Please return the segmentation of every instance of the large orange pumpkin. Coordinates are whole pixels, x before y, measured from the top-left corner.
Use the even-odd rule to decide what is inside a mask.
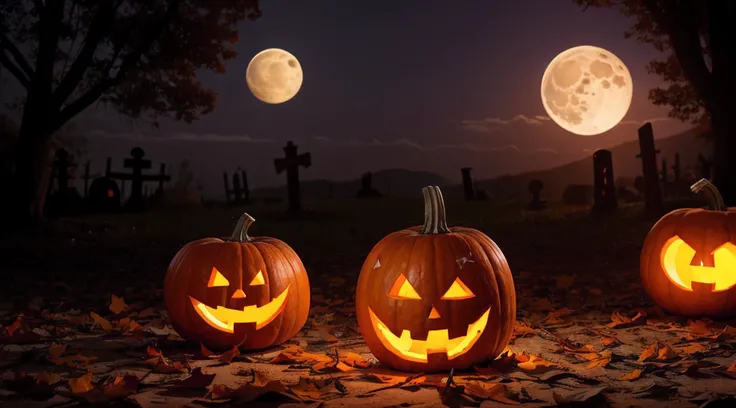
[[[448,228],[445,215],[445,206],[440,189],[434,186],[424,188],[425,220],[423,225],[395,232],[383,238],[371,251],[362,267],[356,290],[356,310],[360,330],[369,349],[381,363],[400,370],[419,372],[442,371],[454,368],[464,368],[496,357],[502,352],[512,335],[516,312],[515,289],[510,269],[503,253],[491,239],[480,231],[469,228]]]
[[[232,236],[226,239],[206,238],[189,243],[180,250],[171,262],[166,276],[164,288],[165,303],[172,326],[184,339],[202,343],[212,350],[224,350],[239,344],[242,349],[261,349],[284,342],[299,332],[307,319],[310,303],[310,289],[307,273],[299,257],[287,244],[280,240],[268,237],[249,237],[247,232],[254,219],[245,213],[239,220]]]
[[[736,313],[736,211],[726,208],[719,192],[708,180],[702,179],[691,186],[693,192],[708,192],[711,202],[711,209],[691,208],[677,209],[663,216],[653,227],[644,241],[640,259],[640,272],[644,288],[652,299],[664,309],[679,315],[694,316],[725,317]]]

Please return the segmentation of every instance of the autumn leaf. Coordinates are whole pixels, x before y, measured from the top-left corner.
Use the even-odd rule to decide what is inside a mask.
[[[69,378],[68,382],[71,392],[75,394],[80,394],[88,392],[94,389],[94,387],[92,384],[93,374],[90,372],[88,372],[80,377],[74,378]]]
[[[250,402],[255,400],[264,395],[273,393],[278,394],[291,400],[295,399],[293,396],[289,395],[287,387],[278,380],[272,380],[263,385],[258,385],[246,383],[234,389],[220,384],[213,385],[206,396],[213,400],[236,400],[239,402]]]
[[[204,389],[210,386],[217,374],[203,374],[201,366],[193,369],[190,376],[181,380],[176,381],[172,383],[173,386],[181,388],[200,389],[200,388]]]
[[[485,400],[491,400],[505,404],[512,405],[517,405],[521,402],[513,400],[508,397],[509,393],[508,387],[504,384],[500,383],[493,383],[477,381],[470,381],[462,383],[464,391],[467,394],[474,397]]]
[[[370,382],[392,385],[397,385],[402,383],[406,381],[410,377],[401,375],[375,374],[366,374],[358,378]]]
[[[200,352],[203,357],[208,358],[216,354],[203,345],[205,344],[200,343]]]
[[[526,334],[535,334],[538,332],[534,329],[533,329],[526,324],[517,320],[516,319],[514,326],[514,336],[522,336]]]
[[[700,343],[690,343],[683,347],[678,347],[678,350],[686,354],[691,355],[697,354],[700,353],[705,353],[709,351],[709,348],[704,345]]]
[[[362,355],[352,352],[347,352],[339,357],[339,360],[349,366],[359,368],[368,368],[372,365],[371,361],[365,359]]]
[[[554,305],[550,302],[548,298],[540,298],[535,300],[527,309],[530,311],[550,311],[555,309]]]
[[[614,312],[611,316],[612,323],[607,324],[607,327],[612,328],[622,328],[629,327],[640,324],[643,324],[645,315],[638,313],[632,318],[623,315],[618,312]]]
[[[642,374],[642,370],[640,369],[636,369],[618,378],[617,379],[617,380],[622,381],[632,381],[640,378]]]
[[[657,356],[659,351],[659,343],[654,343],[650,345],[641,353],[641,354],[637,361],[640,362],[644,362]]]
[[[736,360],[728,366],[725,371],[728,372],[732,373],[736,373]]]
[[[333,361],[333,358],[323,354],[312,353],[306,352],[299,346],[292,345],[284,349],[272,359],[269,362],[273,364],[289,364],[313,362],[329,362]]]
[[[559,290],[566,290],[570,288],[573,284],[575,280],[575,276],[568,276],[564,275],[562,276],[558,276],[555,278],[556,282],[556,288]]]
[[[299,383],[293,386],[289,386],[288,389],[298,397],[304,401],[320,401],[333,394],[343,394],[336,386],[337,380],[329,379],[316,380],[300,376]]]
[[[709,328],[707,323],[702,320],[688,320],[687,326],[691,333],[698,336],[709,336],[713,334],[713,331]]]
[[[112,331],[113,329],[111,322],[94,312],[90,312],[90,315],[93,320],[95,324],[105,331]]]
[[[328,362],[326,361],[321,361],[313,365],[311,368],[315,371],[322,373],[348,372],[354,370],[354,368],[340,361],[333,360]]]
[[[599,386],[572,392],[572,393],[563,396],[553,391],[553,397],[557,405],[570,405],[576,403],[580,403],[588,401],[598,396],[608,388],[607,386]]]
[[[112,293],[109,309],[113,314],[119,314],[129,307],[128,306],[124,301],[124,299],[113,294]]]
[[[36,382],[40,384],[45,384],[52,385],[57,383],[62,380],[61,376],[55,373],[50,373],[46,371],[42,371],[36,375]]]
[[[541,372],[546,371],[555,367],[555,364],[542,358],[538,356],[526,354],[517,354],[516,359],[520,362],[516,365],[521,369],[528,372]]]
[[[659,348],[657,356],[657,360],[664,360],[662,361],[670,360],[674,358],[678,357],[676,352],[667,344],[662,344]]]
[[[617,338],[610,336],[605,336],[601,338],[601,341],[604,347],[606,347],[620,343]]]
[[[609,350],[605,350],[600,353],[595,353],[597,354],[594,358],[590,359],[585,368],[592,368],[599,367],[606,368],[609,363],[611,362],[612,358],[612,352]]]
[[[217,359],[220,362],[224,364],[230,364],[235,357],[241,354],[237,346],[234,346],[233,348],[226,352],[221,354]]]

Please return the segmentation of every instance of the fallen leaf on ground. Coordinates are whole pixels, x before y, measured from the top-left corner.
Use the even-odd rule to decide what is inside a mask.
[[[88,392],[94,389],[94,386],[92,385],[93,373],[89,372],[77,378],[69,378],[68,383],[72,393],[76,394],[80,394]]]
[[[113,330],[113,326],[112,326],[111,322],[94,312],[90,312],[90,315],[96,325],[100,327],[103,330],[108,332]]]
[[[464,392],[469,395],[481,399],[491,400],[502,403],[512,405],[517,405],[521,402],[513,400],[508,397],[509,393],[508,387],[504,384],[500,383],[492,383],[477,381],[471,381],[461,384],[465,387]]]
[[[176,381],[172,383],[173,386],[181,388],[191,388],[193,389],[206,388],[210,386],[217,374],[203,374],[201,366],[193,369],[190,376],[181,380]]]
[[[617,380],[622,381],[632,381],[640,378],[642,374],[642,370],[640,369],[636,369],[618,378],[617,379]]]
[[[352,352],[348,352],[338,358],[340,361],[352,367],[361,368],[367,368],[372,365],[371,361],[365,359],[362,355]]]
[[[289,394],[286,386],[278,380],[272,380],[264,385],[255,385],[250,383],[246,383],[236,388],[230,388],[225,385],[217,384],[213,385],[211,389],[206,396],[213,400],[225,400],[241,402],[251,402],[266,394],[275,393],[292,400],[296,400],[293,396]]]
[[[112,294],[111,297],[111,302],[109,308],[110,311],[114,314],[119,314],[129,307],[128,306],[125,302],[123,298]]]
[[[334,394],[342,394],[336,386],[338,380],[328,379],[317,380],[304,377],[301,377],[298,384],[288,387],[289,390],[302,400],[307,401],[319,401],[323,400],[328,396]]]
[[[599,386],[572,392],[572,393],[563,396],[553,391],[553,397],[556,403],[560,406],[569,405],[574,403],[578,403],[585,402],[599,395],[608,388],[606,386]]]

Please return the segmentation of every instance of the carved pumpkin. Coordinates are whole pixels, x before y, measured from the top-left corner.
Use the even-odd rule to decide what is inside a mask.
[[[172,326],[184,339],[202,343],[212,350],[223,350],[239,344],[242,349],[261,349],[284,342],[298,333],[306,321],[310,304],[310,289],[307,273],[299,257],[287,244],[280,240],[268,237],[249,237],[247,232],[254,219],[245,213],[239,220],[232,236],[228,239],[206,238],[189,243],[180,250],[169,265],[164,287],[165,304]]]
[[[653,227],[644,241],[640,261],[640,269],[643,286],[654,302],[672,313],[689,316],[699,316],[722,317],[732,315],[736,312],[736,211],[726,208],[719,192],[708,180],[702,179],[691,186],[693,192],[708,192],[711,203],[711,209],[692,208],[678,209],[663,216]]]
[[[367,345],[376,358],[385,365],[404,371],[425,372],[463,368],[497,357],[508,343],[512,334],[516,312],[515,291],[511,272],[502,251],[489,237],[477,230],[469,228],[448,228],[445,215],[445,207],[440,189],[435,186],[423,188],[425,204],[425,220],[423,225],[395,232],[383,238],[372,250],[362,266],[356,290],[356,308],[359,327]]]

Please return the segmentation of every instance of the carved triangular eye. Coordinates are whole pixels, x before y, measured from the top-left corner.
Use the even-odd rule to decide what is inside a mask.
[[[447,291],[440,299],[447,300],[458,300],[471,298],[475,296],[471,290],[458,278],[456,279]]]
[[[250,283],[249,286],[265,285],[265,280],[261,270],[260,269],[258,273]]]
[[[208,283],[208,287],[218,287],[229,286],[229,281],[216,269],[218,268],[213,267]]]
[[[388,295],[392,298],[397,299],[422,299],[419,295],[409,282],[405,276],[402,273],[396,280],[393,285]]]

